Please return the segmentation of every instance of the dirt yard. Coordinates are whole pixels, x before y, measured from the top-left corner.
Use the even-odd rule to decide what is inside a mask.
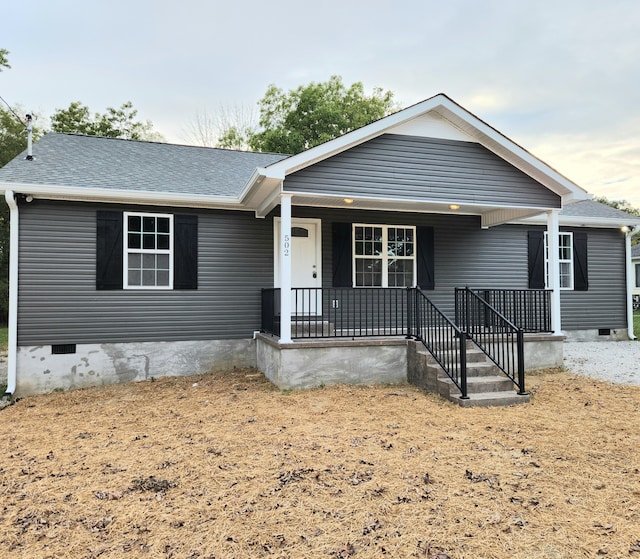
[[[151,557],[156,558],[334,558],[423,557],[432,559],[481,558],[562,558],[599,557],[640,559],[640,387],[615,386],[553,370],[529,378],[533,403],[512,408],[462,409],[410,386],[332,387],[296,392],[277,390],[254,370],[234,370],[198,377],[166,379],[26,398],[0,412],[0,556],[31,558]]]

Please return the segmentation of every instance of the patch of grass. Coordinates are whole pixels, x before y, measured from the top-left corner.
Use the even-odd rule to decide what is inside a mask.
[[[640,333],[640,311],[637,311],[633,313],[634,330],[634,334],[638,337]]]
[[[1,326],[0,329],[0,350],[6,351],[8,347],[8,327],[6,326]]]

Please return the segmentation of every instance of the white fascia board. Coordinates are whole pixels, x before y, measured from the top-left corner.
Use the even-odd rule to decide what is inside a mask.
[[[265,217],[262,213],[262,208],[265,204],[265,200],[269,200],[278,195],[282,192],[282,183],[284,179],[284,174],[279,171],[274,171],[268,168],[259,167],[255,169],[247,183],[243,189],[239,197],[239,202],[247,209],[255,210],[258,217]]]
[[[239,196],[239,200],[244,203],[244,202],[250,194],[253,189],[265,179],[271,179],[279,183],[284,180],[285,176],[282,171],[269,168],[257,167],[253,172],[240,194]]]
[[[564,216],[560,213],[559,220],[561,226],[589,227],[596,228],[620,228],[623,226],[635,226],[640,225],[640,218],[629,218],[631,219],[622,218],[583,217],[577,216]],[[543,213],[527,218],[511,221],[510,223],[516,224],[533,225],[542,225],[546,224],[546,214]]]
[[[523,219],[530,216],[539,214],[539,208],[535,209],[528,208],[515,209],[517,208],[500,208],[482,214],[481,219],[481,227],[485,229],[506,223],[511,223],[517,219]]]
[[[231,196],[212,196],[192,194],[182,194],[145,191],[96,188],[71,187],[56,185],[47,185],[23,183],[1,183],[0,191],[11,190],[18,193],[51,200],[84,201],[89,201],[111,203],[135,203],[145,205],[157,205],[199,208],[223,208],[244,209],[238,198]]]

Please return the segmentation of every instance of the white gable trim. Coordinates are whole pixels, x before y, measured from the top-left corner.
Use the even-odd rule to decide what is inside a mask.
[[[261,170],[252,177],[244,190],[245,194],[253,189],[260,176],[268,178],[281,178],[333,156],[385,133],[400,130],[410,130],[413,121],[431,113],[434,118],[446,121],[452,126],[451,130],[458,131],[462,137],[466,137],[471,141],[476,141],[562,197],[564,203],[571,201],[592,198],[587,192],[505,136],[443,94],[439,94],[433,97],[306,151],[275,163]]]

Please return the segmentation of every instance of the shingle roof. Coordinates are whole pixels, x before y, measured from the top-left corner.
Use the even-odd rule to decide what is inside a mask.
[[[25,161],[25,152],[0,169],[0,182],[19,183],[158,192],[176,194],[191,194],[238,197],[256,167],[266,166],[287,157],[279,154],[269,154],[159,143],[135,141],[88,136],[52,133],[46,135],[33,145],[34,161]]]
[[[594,200],[585,200],[569,204],[562,209],[560,216],[576,217],[614,219],[620,221],[620,225],[624,225],[625,220],[630,220],[630,224],[639,221],[638,217]]]

